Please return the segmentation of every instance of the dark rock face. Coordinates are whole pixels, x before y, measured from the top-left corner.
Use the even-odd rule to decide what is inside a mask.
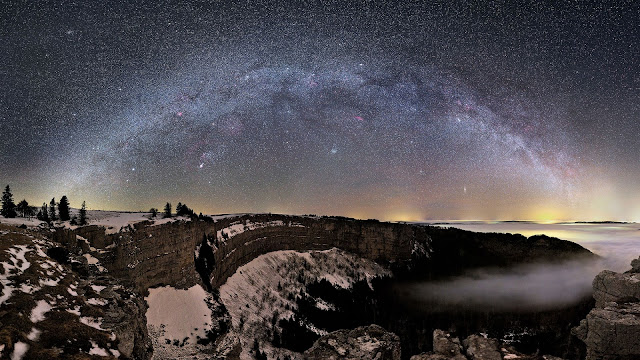
[[[387,331],[377,325],[370,325],[365,327],[361,327],[351,330],[342,330],[336,331],[322,337],[315,342],[313,346],[304,353],[305,359],[313,360],[352,359],[400,360],[401,356],[400,341],[397,335]]]
[[[640,358],[640,273],[637,272],[640,259],[636,259],[632,263],[633,270],[620,274],[610,271],[604,271],[597,275],[593,283],[596,306],[578,326],[571,331],[587,345],[587,360],[628,360]]]

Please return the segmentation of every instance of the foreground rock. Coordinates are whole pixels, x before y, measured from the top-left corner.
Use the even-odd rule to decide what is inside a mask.
[[[305,352],[305,358],[310,360],[317,359],[324,359],[328,360],[335,359],[364,359],[387,360],[400,360],[401,356],[400,341],[399,337],[375,324],[364,327],[360,327],[352,330],[339,330],[331,333],[318,339],[310,349]]]
[[[139,294],[127,288],[124,283],[108,275],[93,255],[81,252],[80,247],[74,252],[65,251],[49,239],[51,232],[25,229],[0,225],[0,358],[25,359],[82,359],[97,355],[105,357],[117,358],[150,359],[152,350],[145,323],[146,304]]]
[[[596,306],[579,325],[571,331],[587,345],[587,360],[601,359],[606,360],[627,360],[640,358],[640,258],[632,261],[632,270],[621,274],[610,271],[603,271],[594,278],[593,284]]]
[[[425,353],[412,356],[409,360],[500,360],[507,359],[530,360],[563,360],[563,359],[548,355],[541,356],[537,355],[528,355],[520,353],[511,347],[500,343],[498,340],[475,334],[468,337],[461,343],[459,339],[447,332],[437,329],[433,332],[433,352]]]

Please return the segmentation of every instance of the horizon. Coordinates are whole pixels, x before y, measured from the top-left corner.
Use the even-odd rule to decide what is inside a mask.
[[[191,208],[195,214],[201,214],[205,216],[234,215],[247,215],[266,214],[300,216],[339,217],[344,217],[356,220],[374,220],[384,222],[413,223],[421,223],[433,225],[446,225],[458,223],[474,223],[474,222],[486,224],[497,223],[527,223],[545,225],[550,225],[573,224],[583,223],[587,224],[608,223],[633,224],[640,223],[640,221],[628,220],[616,220],[612,219],[602,220],[568,219],[485,219],[477,218],[473,219],[447,218],[414,219],[402,218],[390,219],[392,218],[359,217],[341,214],[332,214],[304,212],[297,213],[248,211],[210,212],[201,211]],[[155,207],[161,217],[162,208],[167,202],[158,207],[153,206],[146,210],[142,209],[100,209],[89,206],[86,208],[89,213],[95,211],[100,212],[129,213],[150,213],[150,208]],[[168,201],[172,206],[172,211],[175,212],[175,206],[179,203],[189,206],[191,205],[180,201],[174,202]],[[73,206],[74,202],[70,202],[70,210],[78,211],[80,206]],[[40,205],[29,204],[29,205],[39,209]],[[14,193],[14,200],[17,199]],[[22,218],[19,215],[15,218]],[[44,202],[49,205],[48,201]]]

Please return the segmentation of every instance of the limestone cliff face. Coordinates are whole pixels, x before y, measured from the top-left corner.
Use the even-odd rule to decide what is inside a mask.
[[[101,260],[112,275],[130,281],[137,290],[144,293],[150,287],[166,284],[181,288],[189,287],[201,282],[211,288],[218,288],[242,265],[265,253],[280,250],[325,250],[335,247],[396,268],[414,266],[414,273],[449,273],[480,266],[504,266],[544,260],[557,260],[577,256],[594,256],[589,251],[576,244],[557,239],[506,234],[484,234],[412,224],[379,222],[374,220],[366,221],[337,217],[314,217],[262,214],[223,217],[218,219],[179,221],[158,225],[147,222],[136,223],[115,234],[105,234],[96,227],[85,227],[72,231],[62,229],[56,236],[63,242],[71,245],[78,242],[75,235],[83,236],[95,248],[109,248]],[[429,261],[412,261],[421,258]]]
[[[427,256],[430,239],[422,226],[407,224],[387,223],[339,218],[320,218],[265,214],[238,216],[220,219],[214,222],[201,220],[181,221],[160,225],[137,224],[123,232],[108,235],[84,230],[82,234],[94,247],[109,246],[113,247],[102,261],[112,275],[130,280],[137,290],[144,292],[150,287],[166,284],[178,287],[189,287],[199,282],[201,278],[194,265],[197,248],[202,245],[204,238],[211,245],[212,255],[208,262],[207,274],[211,288],[217,288],[242,265],[265,253],[280,250],[323,250],[336,247],[366,258],[385,263],[409,261],[414,256]]]

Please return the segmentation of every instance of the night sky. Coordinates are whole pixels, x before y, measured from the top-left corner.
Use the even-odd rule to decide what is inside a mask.
[[[339,215],[392,220],[465,219],[598,220],[640,220],[640,6],[638,2],[528,1],[405,3],[325,1],[265,2],[80,1],[76,2],[4,1],[0,5],[0,182],[11,185],[17,201],[24,198],[35,205],[66,194],[76,208],[84,199],[91,209],[144,210],[180,201],[203,213],[260,212]]]

